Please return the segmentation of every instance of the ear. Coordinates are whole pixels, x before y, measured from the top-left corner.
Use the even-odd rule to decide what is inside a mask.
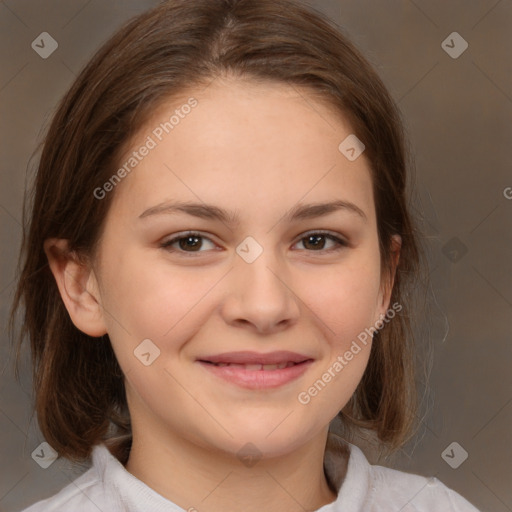
[[[100,298],[98,285],[95,274],[89,264],[80,259],[77,254],[69,250],[67,239],[45,239],[44,250],[48,259],[50,268],[53,274],[63,301],[73,323],[77,328],[89,336],[98,337],[107,333]]]
[[[402,242],[400,235],[396,234],[392,235],[391,244],[391,268],[387,271],[385,276],[381,285],[381,299],[379,305],[379,312],[381,315],[385,315],[389,308],[393,288],[395,280],[397,266],[399,261]]]

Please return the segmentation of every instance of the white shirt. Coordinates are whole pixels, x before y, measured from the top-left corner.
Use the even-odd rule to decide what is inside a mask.
[[[324,460],[325,475],[339,492],[335,501],[320,508],[317,512],[479,512],[473,505],[435,478],[429,478],[375,465],[370,465],[364,454],[358,447],[343,440],[329,431]],[[92,454],[92,467],[56,494],[27,508],[24,512],[184,512],[182,508],[162,496],[127,471],[102,443],[94,447]],[[344,476],[344,459],[349,449],[348,467]]]

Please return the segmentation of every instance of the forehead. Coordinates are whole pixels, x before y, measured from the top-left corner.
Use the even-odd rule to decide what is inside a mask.
[[[306,91],[286,84],[217,79],[204,88],[190,89],[187,93],[162,103],[139,131],[118,164],[131,170],[116,188],[114,202],[117,208],[142,211],[163,201],[175,199],[219,203],[242,212],[260,204],[273,211],[280,206],[288,208],[302,199],[311,202],[344,198],[360,204],[366,210],[374,209],[369,165],[364,155],[351,162],[339,151],[339,144],[352,133],[351,125],[334,108],[316,99]]]

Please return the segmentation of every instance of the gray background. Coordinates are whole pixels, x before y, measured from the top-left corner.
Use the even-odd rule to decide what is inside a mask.
[[[512,199],[511,162],[512,120],[512,4],[511,0],[461,1],[397,1],[309,1],[337,22],[379,71],[403,113],[416,160],[416,184],[428,238],[430,273],[436,301],[432,314],[433,363],[428,400],[424,402],[422,421],[416,437],[387,464],[400,469],[437,477],[485,511],[501,512],[512,511],[512,316]],[[0,391],[0,511],[16,511],[41,498],[51,496],[83,470],[59,459],[43,470],[30,455],[43,440],[32,415],[28,361],[19,384],[12,375],[12,355],[5,327],[14,288],[13,280],[21,234],[21,210],[27,164],[41,134],[42,126],[87,59],[125,20],[158,2],[146,0],[114,1],[85,0],[5,0],[0,2],[0,115],[1,121],[0,264],[0,315],[2,324]],[[41,32],[49,32],[59,47],[48,59],[42,59],[30,46]],[[455,60],[446,53],[441,44],[455,30],[470,44],[467,50]],[[468,458],[455,470],[440,455],[454,441],[468,451]],[[456,446],[452,459],[458,460],[462,452]]]

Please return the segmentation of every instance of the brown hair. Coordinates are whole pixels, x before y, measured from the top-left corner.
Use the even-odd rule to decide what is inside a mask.
[[[392,267],[391,236],[396,233],[403,239],[391,300],[404,308],[375,335],[368,366],[354,396],[339,414],[348,435],[354,425],[375,432],[382,444],[396,450],[409,436],[415,411],[415,393],[409,299],[405,292],[418,274],[421,253],[406,201],[406,154],[402,125],[397,108],[375,71],[332,22],[313,10],[288,0],[171,0],[134,18],[117,32],[91,59],[60,103],[47,133],[39,164],[29,218],[24,231],[20,277],[11,317],[12,326],[20,305],[24,304],[24,318],[19,343],[28,335],[33,361],[33,377],[39,426],[46,440],[62,455],[74,460],[86,458],[95,444],[105,440],[121,460],[126,460],[131,434],[122,374],[107,336],[101,342],[79,331],[71,322],[46,259],[42,243],[49,238],[68,239],[70,250],[88,256],[95,251],[113,193],[98,201],[92,191],[108,180],[125,145],[163,101],[223,75],[285,83],[316,95],[348,119],[355,134],[365,145],[365,155],[371,165],[383,277]]]

